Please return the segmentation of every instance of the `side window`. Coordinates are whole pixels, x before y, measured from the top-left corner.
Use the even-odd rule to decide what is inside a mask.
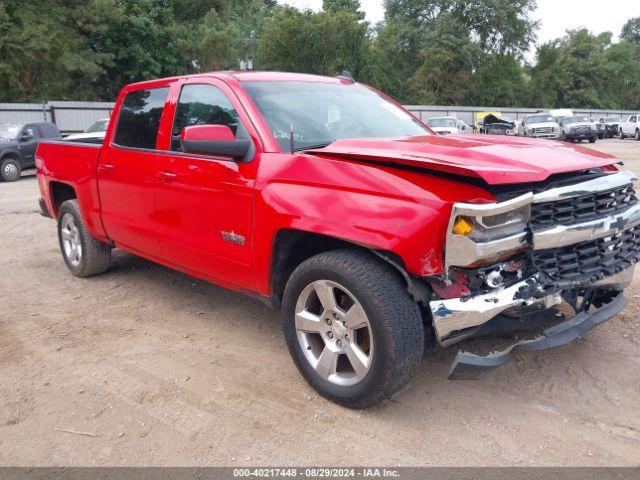
[[[27,135],[31,136],[32,139],[36,139],[40,138],[39,130],[34,126],[32,125],[27,125],[23,130],[21,135]]]
[[[176,111],[172,133],[171,151],[181,151],[180,135],[184,127],[195,125],[228,125],[236,136],[238,130],[239,122],[237,113],[224,93],[215,86],[203,84],[187,84],[182,89]]]
[[[43,139],[44,138],[56,138],[60,136],[57,130],[53,125],[49,124],[41,124],[39,127],[41,131]]]
[[[630,118],[630,122],[636,122],[636,118],[638,117],[635,116],[633,116]]]
[[[169,87],[134,91],[126,95],[121,108],[114,140],[119,146],[148,149],[155,149],[159,126]]]

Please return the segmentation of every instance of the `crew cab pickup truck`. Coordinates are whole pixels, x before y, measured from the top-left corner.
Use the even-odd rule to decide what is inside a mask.
[[[619,138],[624,139],[630,137],[640,141],[640,113],[638,114],[634,114],[629,116],[626,121],[620,123],[619,128]]]
[[[445,348],[481,334],[493,342],[494,334],[529,328],[532,337],[485,356],[459,350],[448,375],[452,378],[477,378],[504,362],[512,351],[540,350],[565,344],[617,314],[626,304],[622,291],[630,284],[640,253],[640,209],[633,185],[636,176],[620,168],[617,158],[578,146],[520,137],[454,135],[440,136],[383,93],[348,79],[283,73],[223,72],[129,84],[119,95],[103,146],[60,142],[41,143],[37,152],[38,178],[43,212],[56,219],[62,255],[71,273],[82,278],[107,271],[113,247],[255,297],[282,310],[284,339],[301,375],[322,395],[348,407],[365,408],[397,393],[421,367],[427,338]]]

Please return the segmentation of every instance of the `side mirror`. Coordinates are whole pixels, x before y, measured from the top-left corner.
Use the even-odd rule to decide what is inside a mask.
[[[186,127],[181,132],[180,140],[183,152],[227,157],[238,160],[246,157],[249,152],[251,145],[250,139],[236,139],[231,129],[225,125],[195,125]]]
[[[29,141],[33,139],[33,137],[32,135],[28,133],[25,133],[20,136],[20,140],[21,142],[25,142]]]

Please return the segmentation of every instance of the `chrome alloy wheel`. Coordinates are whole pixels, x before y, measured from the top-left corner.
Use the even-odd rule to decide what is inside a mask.
[[[64,250],[65,256],[73,267],[79,267],[82,257],[82,248],[80,232],[73,215],[66,213],[63,217],[61,223],[61,229],[62,245]]]
[[[17,166],[15,164],[8,162],[4,167],[4,173],[6,177],[13,180],[13,179],[17,179],[19,175],[19,171]]]
[[[295,316],[295,327],[299,345],[307,361],[322,378],[336,385],[345,386],[355,385],[364,379],[371,367],[374,353],[372,329],[365,311],[359,301],[346,288],[335,282],[326,280],[319,280],[311,283],[301,292],[296,303]]]

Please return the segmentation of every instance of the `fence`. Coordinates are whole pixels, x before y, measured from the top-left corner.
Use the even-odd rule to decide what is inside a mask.
[[[114,106],[113,102],[86,102],[64,101],[52,101],[40,104],[26,103],[0,103],[0,122],[15,122],[20,123],[42,121],[50,121],[57,125],[60,131],[65,134],[81,132],[97,120],[110,117]]]
[[[97,120],[110,117],[115,104],[111,102],[85,102],[63,101],[52,101],[40,104],[18,103],[0,103],[0,122],[15,122],[48,121],[55,123],[63,134],[73,133],[82,131]],[[444,106],[410,105],[406,107],[423,120],[438,116],[454,116],[470,125],[474,122],[476,113],[486,111],[500,111],[505,116],[514,119],[519,119],[529,114],[536,113],[545,110],[534,108],[515,108],[468,106]],[[574,113],[586,115],[593,118],[605,116],[626,116],[637,112],[621,110],[573,109]]]

